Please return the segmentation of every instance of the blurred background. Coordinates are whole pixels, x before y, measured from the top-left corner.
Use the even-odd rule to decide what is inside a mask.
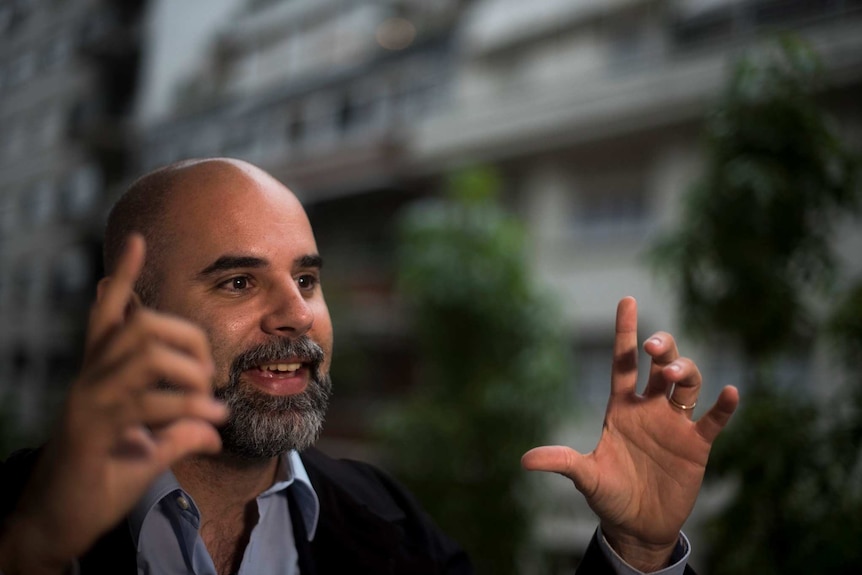
[[[744,407],[716,448],[706,487],[686,529],[694,543],[694,562],[700,573],[851,573],[862,558],[862,283],[858,166],[862,141],[862,1],[841,0],[0,0],[0,446],[3,456],[16,446],[41,440],[79,364],[86,316],[100,270],[104,215],[127,184],[148,170],[182,158],[219,155],[249,159],[289,185],[308,208],[325,263],[324,285],[336,328],[335,396],[321,447],[330,454],[380,462],[414,488],[432,514],[474,553],[481,573],[571,573],[595,528],[595,519],[569,482],[557,477],[526,477],[517,468],[523,449],[554,441],[588,452],[598,439],[607,395],[615,304],[625,294],[639,298],[641,337],[661,328],[677,334],[704,374],[701,412],[727,383],[740,386]]]

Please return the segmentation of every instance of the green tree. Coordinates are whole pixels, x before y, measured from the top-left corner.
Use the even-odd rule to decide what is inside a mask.
[[[417,387],[405,404],[398,405],[386,422],[386,436],[396,474],[414,491],[440,525],[469,551],[479,573],[502,575],[516,572],[518,554],[523,551],[528,532],[527,483],[518,461],[526,450],[546,440],[565,373],[565,345],[555,311],[548,298],[540,293],[525,259],[524,233],[520,224],[501,210],[493,200],[501,182],[493,171],[474,168],[451,177],[447,198],[414,205],[404,214],[401,227],[399,275],[403,295],[411,312],[419,351],[421,373]]]
[[[706,122],[704,174],[687,193],[680,226],[657,243],[654,251],[660,270],[671,278],[679,292],[685,321],[691,330],[714,341],[717,336],[739,348],[749,369],[748,387],[735,422],[716,444],[711,461],[711,479],[722,477],[734,482],[737,490],[726,508],[709,526],[709,573],[842,573],[857,569],[862,556],[858,543],[862,538],[859,436],[860,410],[831,410],[824,414],[808,393],[782,391],[774,366],[777,357],[801,343],[813,347],[816,333],[823,332],[822,314],[810,302],[834,300],[834,288],[842,283],[831,248],[832,232],[843,213],[858,206],[858,158],[838,138],[833,124],[815,100],[820,67],[814,53],[798,40],[785,36],[766,50],[742,60],[735,68],[723,96]],[[843,403],[847,391],[833,400]]]

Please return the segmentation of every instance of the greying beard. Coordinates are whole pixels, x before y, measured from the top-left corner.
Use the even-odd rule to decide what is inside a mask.
[[[323,350],[305,335],[295,340],[280,339],[258,346],[239,355],[232,363],[228,384],[215,390],[215,396],[225,402],[230,410],[228,421],[220,430],[224,450],[243,459],[255,460],[274,457],[293,449],[300,451],[312,445],[318,437],[322,428],[331,390],[331,381],[329,375],[320,374],[320,366],[324,358]],[[309,386],[302,393],[286,396],[274,396],[261,391],[250,384],[242,384],[240,380],[242,373],[247,370],[288,358],[300,360],[310,370]]]

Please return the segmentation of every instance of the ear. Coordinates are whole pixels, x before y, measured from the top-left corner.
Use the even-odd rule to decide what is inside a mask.
[[[126,319],[136,309],[144,306],[139,296],[136,292],[133,292],[127,305],[125,313]],[[96,301],[101,301],[107,288],[112,280],[112,276],[106,276],[99,280],[97,284],[97,288]]]

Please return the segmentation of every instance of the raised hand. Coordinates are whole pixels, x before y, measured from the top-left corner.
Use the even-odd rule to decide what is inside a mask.
[[[643,571],[653,571],[665,567],[678,540],[681,527],[690,514],[700,489],[709,453],[713,442],[739,404],[738,391],[733,387],[724,387],[714,405],[696,422],[692,421],[692,412],[701,388],[701,373],[690,359],[680,357],[674,339],[670,334],[659,332],[646,341],[644,349],[652,358],[647,385],[642,395],[637,393],[637,306],[634,298],[624,298],[618,305],[610,394],[601,437],[596,449],[585,455],[563,445],[533,448],[522,457],[522,464],[526,469],[557,472],[571,479],[600,519],[602,531],[613,548],[631,565]]]
[[[222,447],[215,426],[226,418],[226,408],[212,398],[213,366],[207,338],[201,330],[187,322],[137,306],[133,288],[144,263],[144,240],[138,235],[131,236],[115,273],[101,285],[100,296],[91,311],[83,369],[70,389],[60,421],[39,460],[17,512],[9,520],[0,545],[0,568],[6,573],[59,573],[129,512],[151,482],[177,460],[193,453],[216,452]],[[162,380],[171,381],[174,391],[155,385]]]

